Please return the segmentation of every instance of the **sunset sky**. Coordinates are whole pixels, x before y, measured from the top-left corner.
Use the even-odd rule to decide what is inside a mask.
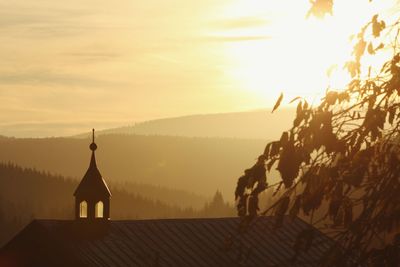
[[[351,54],[350,35],[358,30],[379,9],[391,7],[395,1],[337,0],[334,7],[334,15],[321,20],[305,18],[309,7],[309,0],[205,0],[201,1],[179,0],[118,0],[114,1],[94,0],[73,0],[65,1],[43,0],[0,0],[0,135],[23,136],[56,136],[82,133],[93,127],[103,129],[156,118],[202,113],[229,112],[271,107],[281,92],[285,93],[286,104],[293,97],[298,95],[306,97],[311,101],[318,101],[329,84],[333,88],[342,86],[346,77],[341,71],[341,65]],[[335,64],[339,64],[332,77],[327,77],[326,70]]]

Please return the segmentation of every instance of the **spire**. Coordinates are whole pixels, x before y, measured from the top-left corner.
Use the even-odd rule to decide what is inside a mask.
[[[92,152],[94,153],[95,150],[97,150],[97,146],[95,142],[95,129],[92,129],[92,142],[89,147]]]
[[[95,156],[95,151],[97,150],[97,146],[95,142],[95,129],[92,129],[92,142],[89,147],[92,152],[90,164],[89,169],[94,168],[98,169],[97,168],[97,166]]]
[[[78,187],[73,195],[79,195],[83,194],[84,195],[91,194],[98,195],[96,194],[112,196],[109,189],[107,185],[102,177],[97,167],[95,155],[95,151],[97,150],[97,146],[95,142],[95,129],[92,129],[92,142],[89,147],[92,152],[91,157],[90,163],[87,171]]]

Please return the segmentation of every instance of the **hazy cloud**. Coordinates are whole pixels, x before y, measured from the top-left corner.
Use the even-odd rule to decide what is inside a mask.
[[[242,17],[215,21],[211,23],[212,31],[217,32],[213,35],[204,37],[205,41],[222,42],[229,42],[252,41],[263,40],[272,38],[271,36],[265,35],[261,35],[253,34],[255,28],[260,27],[267,25],[270,22],[264,18],[253,16],[255,17]]]
[[[242,17],[240,18],[228,19],[216,21],[215,20],[212,24],[213,27],[217,29],[224,30],[236,29],[245,28],[250,28],[259,27],[267,25],[269,21],[263,18],[255,17]]]
[[[82,31],[87,30],[87,25],[79,23],[84,17],[94,14],[90,10],[80,9],[64,9],[47,7],[45,8],[38,6],[24,7],[10,4],[8,5],[0,5],[0,31],[6,31],[7,36],[36,38],[51,37],[68,36],[82,33]]]
[[[15,73],[7,72],[0,73],[0,84],[5,85],[19,85],[23,84],[32,85],[55,85],[68,86],[91,87],[107,87],[127,85],[128,84],[118,81],[111,81],[103,79],[99,79],[83,75],[63,73],[58,73],[53,71],[45,70],[30,70],[32,71],[13,72]]]
[[[101,121],[89,120],[82,122],[76,121],[35,121],[14,123],[0,124],[0,135],[16,137],[22,138],[25,137],[39,137],[62,136],[71,136],[87,132],[94,127],[98,130],[108,129],[123,125],[127,125],[131,122],[123,121],[115,121],[117,120],[109,121]]]
[[[271,36],[264,36],[260,35],[262,36],[210,36],[204,37],[205,42],[206,41],[219,42],[232,42],[249,41],[266,40],[271,38]]]
[[[115,60],[121,57],[122,57],[122,55],[114,52],[92,52],[89,51],[85,52],[76,52],[64,53],[60,55],[63,56],[75,59],[79,61],[93,63],[98,62]]]

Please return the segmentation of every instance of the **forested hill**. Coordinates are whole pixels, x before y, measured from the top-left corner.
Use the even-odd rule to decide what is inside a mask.
[[[266,141],[260,140],[254,140],[214,138],[198,138],[155,136],[121,135],[104,135],[97,138],[98,149],[96,155],[99,168],[106,180],[112,183],[128,181],[153,185],[158,185],[170,188],[183,190],[210,197],[214,194],[217,188],[222,192],[225,199],[232,201],[237,178],[242,174],[244,169],[254,165],[256,157],[263,152]],[[88,147],[91,141],[89,139],[63,138],[28,139],[7,138],[0,140],[0,162],[12,162],[24,167],[34,168],[69,177],[81,179],[88,167],[91,152]]]
[[[101,131],[98,134],[108,134],[112,133],[123,134],[158,135],[197,137],[210,137],[235,138],[272,140],[280,137],[282,131],[286,130],[291,126],[295,110],[286,108],[275,111],[272,115],[270,110],[263,110],[243,112],[196,115],[187,116],[146,121],[129,126]]]
[[[0,164],[0,244],[7,240],[17,231],[34,218],[49,219],[71,219],[75,216],[73,214],[74,202],[73,193],[79,182],[72,179],[67,179],[61,176],[55,176],[29,169],[24,169],[11,164]],[[138,195],[128,193],[124,191],[111,186],[111,190],[113,194],[111,208],[111,219],[157,218],[197,217],[200,213],[191,209],[183,209],[160,202],[148,199]]]

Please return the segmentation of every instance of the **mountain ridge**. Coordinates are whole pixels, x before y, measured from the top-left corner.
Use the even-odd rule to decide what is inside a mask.
[[[295,110],[287,107],[272,113],[267,110],[258,110],[238,112],[203,114],[197,114],[173,117],[162,118],[140,122],[130,125],[113,128],[97,131],[98,135],[110,134],[147,135],[175,136],[190,137],[211,137],[247,139],[251,139],[270,140],[278,138],[282,132],[290,127]],[[88,135],[83,133],[75,136],[82,138]]]

